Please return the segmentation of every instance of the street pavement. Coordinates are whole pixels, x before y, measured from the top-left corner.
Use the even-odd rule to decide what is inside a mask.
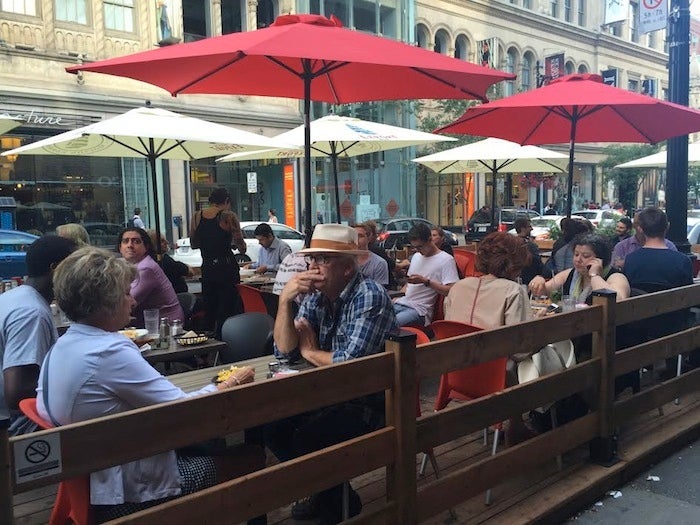
[[[616,498],[611,495],[606,495],[595,504],[579,513],[567,521],[567,525],[667,525],[700,525],[700,441],[696,441],[658,464],[651,466],[633,481],[615,490],[621,494]],[[658,478],[658,482],[648,478],[653,476]]]

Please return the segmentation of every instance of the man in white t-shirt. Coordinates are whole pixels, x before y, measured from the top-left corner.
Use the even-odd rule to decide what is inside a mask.
[[[412,248],[417,251],[413,256],[407,274],[407,284],[405,288],[405,295],[394,302],[394,308],[398,326],[415,325],[427,325],[432,321],[434,305],[438,295],[446,296],[453,284],[459,280],[456,264],[454,258],[437,247],[431,240],[431,230],[427,225],[420,223],[412,227],[408,234],[409,241]]]

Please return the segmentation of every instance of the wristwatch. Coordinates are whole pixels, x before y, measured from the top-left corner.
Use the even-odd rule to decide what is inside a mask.
[[[596,276],[600,276],[600,275],[596,273],[597,274],[589,274],[590,279],[591,278]]]
[[[430,284],[431,282],[429,278],[427,281],[423,283],[425,287],[430,287]]]

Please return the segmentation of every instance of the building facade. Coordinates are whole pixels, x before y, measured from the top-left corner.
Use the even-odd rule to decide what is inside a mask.
[[[641,35],[638,28],[639,1],[630,0],[628,11],[615,22],[606,24],[605,2],[585,0],[518,0],[426,1],[418,0],[416,6],[416,44],[425,48],[516,74],[518,79],[503,86],[497,96],[506,96],[532,89],[556,76],[574,73],[599,73],[618,87],[665,99],[668,86],[667,55],[664,29]],[[444,225],[460,226],[471,211],[491,201],[490,175],[474,174],[447,176],[426,174],[420,178],[423,185],[418,194],[427,218]],[[536,206],[538,210],[548,202],[559,202],[561,209],[566,191],[566,178],[562,175],[539,184],[541,178],[516,175],[503,175],[496,183],[497,201],[500,206]],[[574,209],[584,201],[614,200],[614,189],[602,184],[603,174],[596,165],[602,158],[603,144],[577,144],[574,171]],[[546,146],[564,152],[569,151],[566,145]]]
[[[643,34],[638,31],[639,1],[630,0],[625,16],[606,25],[605,2],[582,0],[17,0],[0,2],[0,113],[20,117],[24,124],[1,138],[2,151],[124,112],[149,100],[152,105],[271,136],[301,124],[299,101],[248,96],[181,96],[174,99],[158,88],[127,79],[96,74],[68,75],[64,67],[167,45],[269,26],[279,14],[301,12],[337,16],[347,27],[394,38],[464,60],[516,73],[517,79],[494,88],[493,96],[505,96],[532,89],[551,78],[573,72],[602,73],[621,87],[664,99],[668,87],[664,30]],[[311,209],[299,208],[300,187],[292,187],[293,199],[284,181],[303,169],[299,161],[286,164],[269,161],[216,164],[213,158],[190,162],[168,161],[158,162],[159,194],[155,195],[142,159],[94,159],[83,157],[33,157],[29,155],[0,160],[0,196],[12,196],[17,201],[16,228],[49,231],[62,221],[123,225],[136,206],[143,209],[147,224],[153,224],[153,199],[159,198],[162,226],[171,240],[185,235],[189,216],[205,203],[212,188],[222,184],[231,190],[234,206],[243,220],[263,220],[271,207],[293,227],[306,212],[324,221],[336,220],[335,191],[340,191],[340,219],[350,221],[397,216],[423,216],[442,225],[461,227],[472,209],[490,201],[491,178],[478,173],[441,176],[418,170],[410,160],[424,152],[409,148],[340,161],[337,189],[328,160],[314,160]],[[565,193],[565,178],[549,179],[538,187],[539,179],[517,174],[498,179],[495,188],[499,205],[540,205],[560,199]],[[602,184],[603,175],[597,166],[604,144],[578,144],[576,152],[574,185],[575,202],[612,200],[614,189]],[[407,127],[418,127],[412,104],[392,102],[333,106],[313,103],[313,118],[332,112]],[[257,172],[258,192],[248,193],[246,173]],[[566,151],[563,144],[551,148]]]

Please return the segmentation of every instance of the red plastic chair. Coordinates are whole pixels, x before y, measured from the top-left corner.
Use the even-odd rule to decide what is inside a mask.
[[[238,284],[237,287],[243,303],[245,313],[254,312],[258,312],[268,314],[268,310],[260,291],[253,287],[241,284]]]
[[[453,255],[458,269],[462,277],[477,276],[481,275],[481,273],[476,271],[475,267],[476,259],[476,253],[464,250],[454,250]]]
[[[80,477],[62,481],[59,485],[58,491],[50,519],[48,525],[90,525],[94,524],[90,503],[90,493],[89,476]],[[55,428],[51,423],[43,419],[38,413],[36,406],[36,398],[28,398],[20,401],[19,406],[21,412],[42,429]]]
[[[435,410],[439,411],[446,407],[450,400],[472,400],[504,390],[506,383],[506,370],[507,358],[503,357],[492,361],[475,365],[459,370],[445,373],[441,377],[440,384],[435,404]],[[464,335],[483,330],[478,327],[464,323],[453,321],[438,321],[429,325],[438,340]],[[492,427],[494,431],[494,440],[492,448],[492,455],[496,454],[499,436],[503,425],[499,423]],[[491,489],[486,492],[486,505],[490,504]],[[484,444],[487,445],[487,432],[484,428]]]

